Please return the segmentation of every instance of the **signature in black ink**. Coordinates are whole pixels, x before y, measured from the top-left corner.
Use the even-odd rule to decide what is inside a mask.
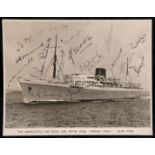
[[[49,38],[48,37],[47,42],[45,46],[39,54],[39,59],[46,59],[48,54],[48,50],[50,46],[50,44],[51,38]]]
[[[17,52],[20,52],[24,47],[27,43],[30,43],[34,40],[36,39],[32,39],[32,35],[30,35],[25,37],[19,42],[18,40],[17,45],[19,47],[16,48]]]
[[[138,39],[135,43],[131,43],[129,44],[131,47],[131,49],[134,49],[140,45],[140,43],[143,44],[146,40],[146,34],[143,34],[142,36],[138,38]]]
[[[61,40],[61,42],[65,43],[63,44],[68,44],[70,42],[75,38],[80,35],[80,34],[82,31],[82,29],[81,29],[77,32],[76,33],[76,34],[71,36],[69,39],[65,41]]]
[[[39,52],[38,56],[39,54],[39,59],[37,59],[41,61],[41,68],[34,67],[32,68],[36,70],[36,71],[39,75],[40,77],[43,73],[45,68],[46,57],[47,58],[49,50],[48,50],[50,46],[50,44],[51,38],[49,38],[48,37],[47,42],[44,49],[40,52]]]
[[[33,53],[37,51],[37,50],[43,46],[43,43],[41,44],[36,48],[30,52],[24,55],[20,56],[19,57],[16,61],[16,63],[20,62],[25,58],[29,56]]]
[[[64,41],[64,44],[68,44],[69,42],[75,38],[75,36],[73,35],[66,41]]]
[[[87,48],[93,44],[91,41],[81,52],[80,50],[80,54],[84,52]]]
[[[29,63],[33,62],[33,57],[30,57],[29,59],[28,57],[27,64],[31,64]]]
[[[17,72],[17,73],[13,75],[9,81],[9,86],[11,82],[15,79],[16,79],[19,74],[25,70],[25,68],[29,66],[32,61],[33,63],[34,58],[32,56],[33,53],[43,46],[43,43],[41,44],[36,48],[30,52],[26,54],[19,57],[16,61],[16,63],[22,62],[23,59],[27,58],[27,60],[26,64],[22,64],[25,66],[23,67],[18,71]],[[40,75],[42,75],[45,67],[45,59],[47,58],[48,52],[48,48],[50,45],[51,38],[48,38],[47,42],[47,46],[46,44],[45,49],[38,54],[39,58],[38,60],[42,60],[41,67],[40,69],[36,67],[32,67],[32,69],[33,69]],[[36,75],[30,74],[31,76],[35,76]]]
[[[71,60],[74,65],[74,56],[79,53],[80,53],[80,49],[81,50],[83,51],[81,51],[81,53],[85,51],[87,48],[92,45],[92,43],[88,43],[90,44],[86,46],[88,47],[86,47],[85,48],[84,47],[88,41],[92,40],[92,36],[89,36],[88,34],[88,36],[84,38],[82,42],[80,43],[78,47],[74,48],[70,48],[69,53],[69,60]],[[84,48],[84,49],[83,50],[81,49]]]
[[[139,66],[138,67],[136,66],[129,66],[129,68],[132,68],[137,74],[138,76],[139,74],[140,73],[142,68],[145,66],[144,61],[144,56],[141,57],[141,62]]]
[[[94,56],[91,60],[87,60],[85,64],[84,62],[81,66],[80,64],[80,70],[83,71],[87,69],[89,71],[93,70],[92,69],[95,65],[96,64],[102,61],[100,60],[103,60],[103,56],[102,55],[98,55],[96,52],[95,58]]]
[[[123,52],[121,48],[120,47],[120,51],[115,59],[112,64],[112,68],[115,66],[119,59],[122,53]]]

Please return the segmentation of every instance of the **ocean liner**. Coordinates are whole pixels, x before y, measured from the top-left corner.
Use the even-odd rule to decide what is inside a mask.
[[[107,78],[106,72],[108,71],[104,68],[96,68],[94,72],[96,73],[93,75],[85,75],[74,73],[75,74],[65,75],[63,81],[59,81],[56,77],[57,71],[56,73],[57,67],[57,35],[56,37],[55,46],[55,50],[53,60],[53,80],[49,81],[43,79],[39,80],[32,80],[24,79],[22,78],[18,79],[21,86],[24,100],[25,103],[28,103],[36,101],[51,101],[58,102],[63,101],[67,102],[78,101],[94,101],[109,99],[131,98],[136,98],[149,95],[149,92],[144,90],[143,89],[140,84],[131,82],[128,82],[128,59],[127,57],[126,77],[127,81],[122,83],[120,79],[112,78]]]

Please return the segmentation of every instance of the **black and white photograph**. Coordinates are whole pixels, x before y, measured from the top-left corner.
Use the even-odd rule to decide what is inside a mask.
[[[3,37],[3,62],[4,90],[3,117],[4,121],[3,128],[3,135],[9,136],[32,135],[153,135],[152,126],[152,20],[146,19],[129,19],[76,20],[61,20],[47,19],[43,20],[39,19],[3,19],[2,23]]]

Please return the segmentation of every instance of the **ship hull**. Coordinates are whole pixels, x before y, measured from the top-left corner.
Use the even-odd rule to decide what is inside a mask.
[[[35,101],[76,101],[95,100],[113,99],[128,98],[135,98],[149,96],[149,92],[141,89],[135,89],[115,88],[90,88],[92,87],[84,88],[78,88],[70,87],[67,85],[61,85],[44,82],[38,82],[24,81],[20,81],[20,83],[22,90],[24,101],[26,103],[32,102]]]

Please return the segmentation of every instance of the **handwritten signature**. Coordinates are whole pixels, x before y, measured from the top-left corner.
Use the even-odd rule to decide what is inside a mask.
[[[102,61],[104,57],[102,55],[98,55],[96,52],[96,55],[91,59],[86,61],[86,63],[84,63],[81,65],[80,66],[80,70],[82,71],[86,70],[91,71],[92,69],[95,65],[96,64],[100,62],[101,62],[101,59]]]
[[[112,68],[115,66],[119,59],[123,51],[120,47],[120,51],[115,59],[112,64]]]
[[[50,45],[51,39],[52,38],[48,38],[47,41],[47,42],[44,49],[40,52],[39,52],[38,56],[39,54],[39,59],[37,59],[41,61],[41,67],[40,68],[36,67],[34,67],[32,68],[36,70],[35,71],[39,74],[40,77],[43,73],[45,68],[46,60],[46,59],[48,55]]]
[[[26,67],[28,67],[31,63],[32,61],[33,63],[34,59],[32,55],[35,52],[42,47],[43,47],[43,43],[41,44],[37,47],[31,51],[19,57],[16,61],[16,63],[22,62],[25,58],[27,60],[25,64],[22,64],[25,66],[23,67],[13,75],[9,81],[8,87],[9,85],[10,87],[10,85],[14,79],[16,79],[19,74],[24,71]],[[45,46],[45,47],[42,51],[38,53],[39,59],[37,59],[42,61],[41,66],[41,68],[36,67],[32,67],[32,70],[33,68],[38,75],[39,73],[39,76],[42,75],[45,67],[45,60],[47,57],[48,53],[48,49],[50,45],[51,38],[48,38],[47,43]],[[35,75],[29,72],[30,75],[34,77],[39,77]]]
[[[92,41],[91,43],[89,42],[89,44],[88,42],[88,41],[92,40],[92,36],[88,36],[90,35],[86,36],[83,40],[78,46],[79,47],[74,48],[70,48],[69,53],[69,60],[71,60],[73,64],[75,63],[74,60],[74,56],[79,53],[81,54],[82,53],[89,47],[92,45]],[[84,47],[86,44],[87,42],[88,44],[86,47]]]
[[[65,41],[61,40],[61,42],[65,43],[63,44],[68,44],[70,42],[74,39],[81,34],[82,30],[81,28],[80,30],[78,30],[75,34],[70,37],[69,38],[69,39]]]
[[[139,74],[140,73],[142,68],[145,66],[144,61],[144,56],[141,57],[141,62],[139,66],[138,67],[136,66],[129,66],[129,68],[132,68],[137,74],[138,76]]]
[[[131,43],[129,44],[131,47],[131,49],[135,49],[136,48],[141,44],[139,43],[143,44],[146,40],[146,34],[143,34],[142,36],[138,38],[138,39],[135,43]]]
[[[21,61],[35,52],[44,45],[42,44],[44,43],[41,44],[37,47],[28,53],[18,57],[18,60],[17,58],[16,63],[22,62]]]

